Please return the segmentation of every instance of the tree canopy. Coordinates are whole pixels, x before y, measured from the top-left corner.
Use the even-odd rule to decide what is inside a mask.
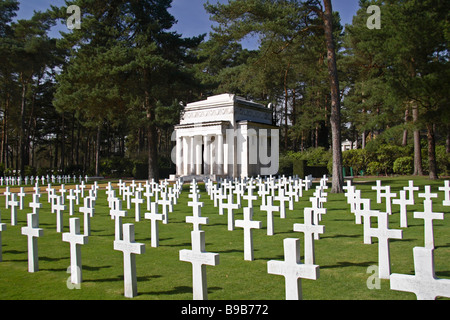
[[[360,8],[350,25],[342,26],[339,13],[333,11],[331,0],[231,0],[226,3],[206,1],[205,8],[215,24],[211,33],[185,38],[171,29],[177,21],[169,12],[172,0],[73,0],[60,7],[50,6],[46,12],[37,12],[28,20],[16,20],[20,2],[13,0],[0,0],[0,111],[1,139],[0,154],[1,170],[19,174],[46,174],[50,172],[154,178],[165,177],[175,169],[171,159],[173,126],[177,124],[185,104],[214,94],[233,93],[254,101],[274,106],[273,120],[280,128],[282,154],[301,153],[310,155],[309,148],[331,151],[329,170],[333,177],[333,192],[342,192],[343,179],[341,142],[346,139],[355,142],[360,149],[374,149],[387,144],[399,146],[409,151],[416,174],[428,174],[435,180],[441,172],[442,147],[448,159],[450,152],[450,111],[448,107],[449,77],[449,4],[439,0],[360,0]],[[68,17],[67,8],[72,4],[81,8],[81,29],[69,29],[56,39],[49,37],[51,27],[58,23],[65,24]],[[371,15],[366,9],[371,5],[379,6],[381,14],[381,28],[368,28],[367,22]],[[258,38],[258,48],[246,49],[242,44],[246,37]],[[372,168],[382,167],[379,161]]]

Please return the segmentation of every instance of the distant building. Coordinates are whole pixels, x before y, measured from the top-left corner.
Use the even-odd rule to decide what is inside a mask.
[[[206,100],[188,104],[185,108],[183,116],[179,125],[175,126],[176,136],[176,154],[177,176],[188,179],[200,176],[207,176],[213,179],[220,177],[231,177],[235,178],[274,174],[278,173],[279,139],[278,128],[272,124],[272,109],[270,105],[266,106],[246,100],[233,94],[223,94],[210,97]]]
[[[357,148],[357,142],[352,142],[347,139],[347,140],[341,143],[341,147],[342,151],[352,150],[356,150]]]

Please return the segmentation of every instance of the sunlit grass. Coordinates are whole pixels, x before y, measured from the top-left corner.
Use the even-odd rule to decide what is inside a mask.
[[[39,239],[39,272],[32,274],[27,272],[27,238],[21,234],[21,229],[26,223],[26,213],[31,212],[28,208],[19,212],[18,226],[10,226],[10,211],[4,207],[4,195],[0,200],[2,222],[7,224],[7,230],[2,233],[3,245],[3,260],[0,264],[0,299],[123,299],[123,253],[113,250],[114,232],[114,222],[110,217],[104,190],[100,190],[91,224],[92,234],[87,245],[82,246],[83,280],[80,290],[68,289],[67,283],[70,260],[69,244],[62,241],[62,235],[56,232],[56,216],[51,213],[45,191],[41,198],[40,227],[44,229],[44,236]],[[254,220],[262,221],[262,229],[254,231],[254,262],[244,261],[243,246],[243,230],[237,227],[235,231],[227,231],[227,215],[221,217],[201,185],[203,206],[202,215],[209,218],[209,224],[202,227],[206,235],[206,251],[220,253],[220,265],[207,267],[208,298],[212,300],[284,300],[284,277],[267,274],[267,260],[283,260],[283,239],[288,238],[299,238],[303,247],[303,234],[293,232],[293,223],[303,223],[303,207],[308,206],[312,191],[305,192],[293,211],[287,210],[287,219],[281,219],[275,214],[275,236],[266,236],[266,213],[259,210],[260,201],[254,202]],[[328,194],[327,213],[321,222],[325,227],[325,232],[315,244],[316,262],[320,267],[320,278],[316,280],[302,280],[304,300],[415,299],[415,295],[389,290],[389,280],[381,280],[381,290],[369,290],[366,283],[370,275],[366,272],[369,266],[378,264],[378,246],[375,238],[371,246],[363,244],[363,225],[356,225],[343,195]],[[179,250],[190,248],[192,225],[185,223],[185,217],[192,214],[192,209],[187,206],[188,189],[187,185],[169,218],[169,225],[159,224],[160,248],[150,247],[150,221],[144,219],[140,222],[134,222],[134,208],[129,211],[123,223],[135,223],[136,241],[146,244],[146,253],[137,257],[138,296],[134,299],[167,300],[192,300],[192,269],[190,263],[179,261]],[[391,241],[391,271],[397,273],[414,274],[413,251],[414,246],[423,246],[424,237],[423,220],[413,218],[413,211],[423,211],[421,199],[416,191],[416,205],[408,207],[409,228],[404,229],[402,240]],[[450,279],[450,223],[447,215],[445,221],[435,221],[435,264],[437,277]],[[384,204],[376,204],[375,195],[371,188],[375,183],[374,179],[355,179],[354,183],[362,192],[362,197],[371,198],[373,209],[384,210]],[[432,185],[432,192],[439,193],[439,199],[434,201],[434,211],[448,213],[448,207],[442,207],[443,193],[436,188],[443,185],[443,181],[432,182],[423,178],[413,178],[423,193],[423,185]],[[382,183],[391,185],[393,192],[397,192],[408,183],[406,178],[386,178]],[[399,229],[399,207],[393,204],[394,213],[390,218],[390,228]],[[66,211],[64,218],[64,233],[69,231],[69,216]],[[242,219],[242,208],[236,213],[236,219]],[[25,200],[26,207],[32,198],[28,194]],[[80,218],[83,230],[82,214],[75,213]]]

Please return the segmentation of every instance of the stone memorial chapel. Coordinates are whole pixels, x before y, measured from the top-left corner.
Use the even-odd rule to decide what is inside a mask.
[[[208,177],[215,180],[220,177],[239,178],[261,175],[277,174],[278,168],[278,155],[279,137],[278,128],[273,125],[272,114],[272,107],[252,102],[232,94],[223,94],[210,97],[206,100],[191,103],[186,106],[179,125],[175,126],[176,144],[176,157],[177,177],[183,177],[185,181],[194,178]]]

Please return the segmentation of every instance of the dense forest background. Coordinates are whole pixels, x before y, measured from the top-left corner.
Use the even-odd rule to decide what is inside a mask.
[[[47,173],[100,175],[105,176],[166,177],[175,170],[171,159],[173,126],[177,124],[186,104],[216,94],[233,93],[257,102],[274,105],[273,120],[280,128],[281,173],[291,173],[294,161],[306,160],[309,166],[325,166],[333,173],[333,137],[354,142],[357,149],[343,152],[341,166],[352,169],[355,174],[406,174],[429,175],[431,179],[450,174],[449,40],[450,34],[449,1],[419,0],[360,1],[360,8],[351,25],[342,26],[337,12],[326,14],[331,1],[305,0],[230,0],[228,4],[206,3],[205,8],[217,25],[206,41],[206,34],[188,39],[170,30],[176,21],[168,12],[172,0],[87,0],[65,1],[81,8],[81,29],[68,30],[58,39],[50,38],[49,31],[53,25],[67,23],[67,7],[51,7],[45,12],[36,12],[31,19],[14,21],[19,5],[17,0],[0,0],[0,175],[42,175]],[[368,28],[367,22],[372,15],[366,10],[372,4],[381,8],[381,28]],[[337,102],[330,85],[330,50],[335,51]],[[248,35],[259,37],[258,50],[243,49],[240,41]],[[327,19],[332,21],[332,35],[327,33]],[[332,133],[332,126],[337,124],[340,137]]]

